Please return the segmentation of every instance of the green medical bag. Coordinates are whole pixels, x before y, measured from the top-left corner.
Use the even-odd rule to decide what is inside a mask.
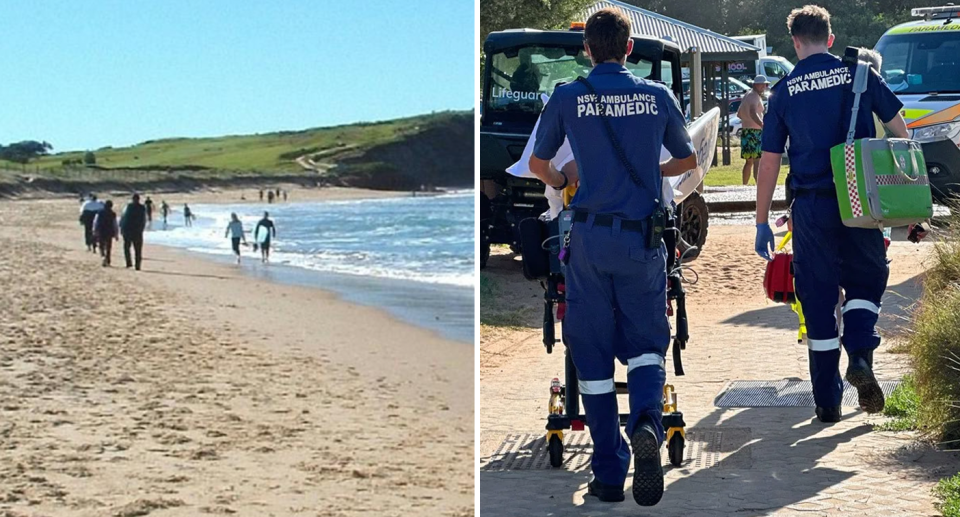
[[[831,162],[842,221],[847,227],[868,228],[897,227],[925,221],[933,216],[931,191],[923,154],[919,142],[907,139],[864,139],[854,140],[855,127],[861,94],[866,90],[869,66],[864,60],[860,59],[856,68],[853,89],[855,96],[849,129],[845,142],[831,148]]]

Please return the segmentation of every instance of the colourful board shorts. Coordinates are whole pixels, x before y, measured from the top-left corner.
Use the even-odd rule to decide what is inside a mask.
[[[745,128],[741,130],[741,157],[744,159],[753,159],[760,158],[761,154],[761,130],[759,129]]]

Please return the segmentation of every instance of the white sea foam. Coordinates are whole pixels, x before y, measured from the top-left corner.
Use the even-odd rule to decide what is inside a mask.
[[[160,222],[154,221],[154,230],[147,235],[146,241],[188,249],[195,252],[222,255],[231,255],[230,241],[223,235],[232,211],[238,214],[249,237],[265,209],[277,224],[277,238],[272,245],[271,262],[314,271],[467,287],[474,285],[474,191],[460,191],[440,196],[395,198],[325,202],[227,205],[197,205],[190,207],[197,217],[192,227],[183,227],[181,212],[171,214],[168,230],[160,230]],[[243,253],[250,258],[256,257],[247,247]]]

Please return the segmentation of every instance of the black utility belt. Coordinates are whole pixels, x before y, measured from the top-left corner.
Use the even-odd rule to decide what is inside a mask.
[[[649,227],[649,222],[645,220],[633,220],[623,219],[615,216],[603,214],[598,214],[594,216],[593,226],[614,227],[614,221],[619,219],[620,223],[620,229],[624,231],[633,231],[641,233],[645,232]],[[588,221],[590,214],[586,212],[576,211],[574,217],[574,223],[585,223]]]
[[[648,235],[648,240],[647,244],[649,248],[658,248],[662,241],[662,237],[666,223],[666,215],[662,208],[658,207],[650,217],[644,220],[629,220],[606,214],[597,214],[593,215],[593,226],[610,227],[614,227],[615,221],[619,222],[620,231],[630,231]],[[574,215],[574,223],[587,223],[592,215],[582,211],[576,211]]]

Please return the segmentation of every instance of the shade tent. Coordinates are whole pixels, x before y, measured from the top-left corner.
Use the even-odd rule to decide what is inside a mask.
[[[689,66],[691,48],[698,49],[701,57],[703,84],[714,84],[719,81],[722,98],[718,100],[712,95],[707,95],[704,104],[705,110],[717,105],[721,108],[720,132],[722,143],[723,165],[730,165],[730,145],[728,132],[722,129],[729,126],[728,64],[733,62],[758,60],[760,48],[732,38],[647,10],[615,0],[600,0],[586,9],[584,19],[604,8],[618,8],[630,18],[634,35],[652,36],[674,42],[680,47],[684,66]],[[691,91],[691,95],[703,95],[703,93]]]

